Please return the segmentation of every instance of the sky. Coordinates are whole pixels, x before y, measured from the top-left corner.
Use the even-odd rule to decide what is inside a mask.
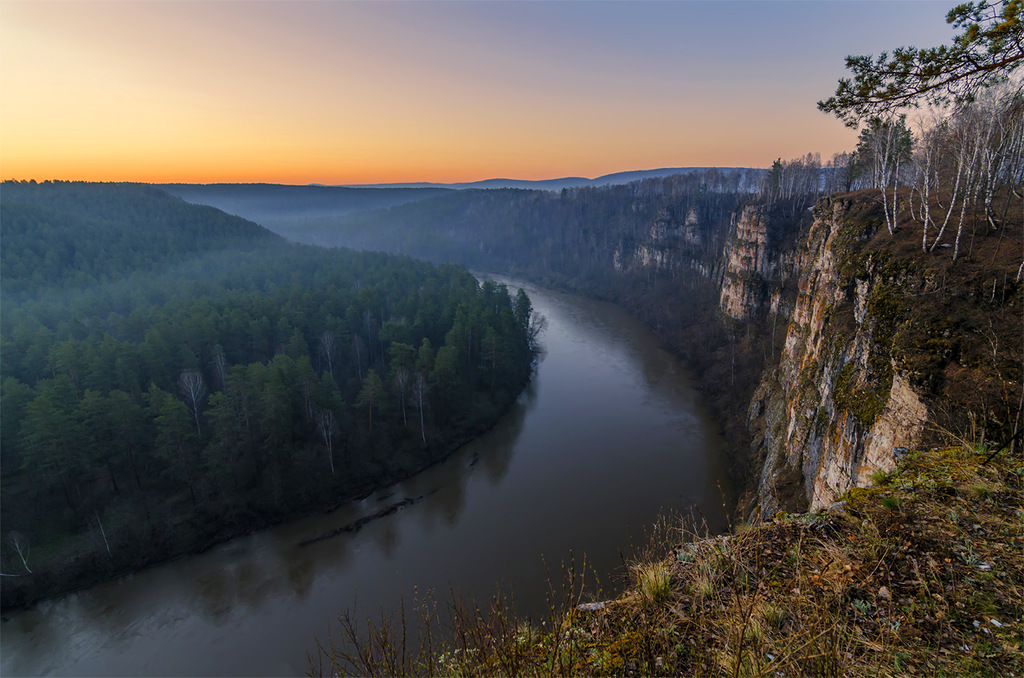
[[[0,178],[9,179],[214,183],[237,182],[352,184],[425,181],[456,182],[493,178],[542,179],[666,167],[762,167],[817,151],[826,159],[855,145],[856,132],[816,109],[816,102],[833,94],[848,54],[873,54],[902,45],[931,46],[949,42],[953,32],[943,19],[954,2],[841,1],[597,2],[400,2],[135,0],[127,2],[0,0]]]

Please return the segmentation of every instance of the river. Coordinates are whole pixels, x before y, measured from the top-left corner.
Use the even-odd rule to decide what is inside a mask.
[[[724,524],[722,442],[702,408],[685,367],[658,347],[655,336],[621,309],[605,303],[525,285],[536,310],[548,318],[537,375],[510,412],[491,431],[419,476],[329,514],[308,517],[227,542],[202,554],[181,559],[39,605],[3,623],[0,650],[1,675],[304,675],[309,669],[307,658],[343,610],[378,615],[433,589],[444,603],[450,587],[465,596],[486,598],[504,584],[514,587],[518,611],[535,618],[543,616],[549,573],[557,580],[562,562],[585,562],[595,594],[612,596],[622,585],[625,561],[645,543],[647,530],[661,513],[700,511],[716,531]],[[425,495],[424,499],[352,532],[304,546],[298,544],[404,500]]]

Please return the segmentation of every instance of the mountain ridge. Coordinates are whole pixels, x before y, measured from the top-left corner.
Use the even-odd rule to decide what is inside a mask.
[[[351,188],[446,188],[460,190],[464,189],[517,188],[558,191],[564,188],[573,188],[589,186],[604,186],[628,183],[648,178],[663,178],[668,176],[713,170],[726,171],[740,171],[758,173],[766,170],[759,168],[735,167],[675,167],[643,170],[632,170],[622,171],[591,178],[571,176],[539,180],[529,180],[505,178],[494,178],[470,182],[443,183],[439,182],[418,182],[367,184],[345,184],[338,187]]]

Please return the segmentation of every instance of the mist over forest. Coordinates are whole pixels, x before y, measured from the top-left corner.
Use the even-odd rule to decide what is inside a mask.
[[[304,511],[329,507],[427,467],[492,423],[519,394],[529,375],[536,345],[529,299],[453,266],[438,267],[406,257],[291,244],[256,224],[208,207],[190,205],[152,185],[4,182],[0,216],[4,225],[2,326],[2,508],[8,539],[4,571],[14,568],[29,543],[34,550],[32,577],[4,577],[4,606],[14,606],[209,544]]]

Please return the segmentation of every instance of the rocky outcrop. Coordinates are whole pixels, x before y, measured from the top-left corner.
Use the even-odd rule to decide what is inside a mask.
[[[650,242],[655,243],[677,240],[686,245],[695,246],[701,245],[702,240],[699,221],[695,209],[691,207],[687,212],[685,217],[681,223],[674,221],[671,215],[667,210],[663,210],[658,216],[649,231],[648,238]]]
[[[754,316],[764,303],[767,283],[773,271],[768,255],[768,242],[767,221],[764,208],[759,205],[748,205],[741,210],[738,220],[733,214],[730,235],[723,254],[724,272],[720,295],[720,308],[728,316],[736,320],[746,320]]]
[[[893,360],[889,347],[894,329],[878,277],[871,265],[850,268],[848,261],[873,233],[863,228],[863,214],[849,215],[855,201],[824,199],[817,205],[812,223],[801,232],[801,214],[756,203],[744,206],[719,228],[722,245],[717,257],[696,257],[701,242],[711,243],[713,236],[702,236],[694,213],[675,223],[663,214],[643,232],[643,238],[629,247],[621,244],[614,258],[616,269],[670,276],[683,269],[699,267],[703,280],[716,286],[720,311],[751,333],[780,331],[785,337],[776,360],[769,360],[746,413],[754,463],[750,466],[758,475],[755,502],[762,514],[826,506],[851,486],[867,484],[873,471],[894,466],[893,449],[917,444],[929,412],[911,383],[910,375]]]
[[[647,230],[640,241],[630,243],[620,242],[613,255],[613,267],[617,272],[642,270],[650,272],[660,272],[673,273],[685,270],[694,271],[709,281],[714,275],[714,266],[709,266],[704,255],[705,238],[695,209],[691,207],[682,220],[673,217],[669,210],[662,210]]]
[[[748,424],[753,434],[753,454],[764,459],[759,483],[758,502],[761,515],[773,515],[777,510],[819,509],[853,486],[867,484],[873,471],[893,468],[895,447],[916,445],[929,415],[926,406],[887,349],[894,330],[883,290],[870,264],[851,275],[847,264],[858,239],[870,237],[861,224],[848,223],[850,201],[823,199],[815,210],[815,220],[800,253],[798,291],[778,365],[764,375],[749,408]]]
[[[744,206],[738,216],[733,215],[729,234],[722,257],[723,276],[718,304],[724,314],[736,320],[743,321],[755,318],[767,311],[773,314],[785,310],[780,304],[782,300],[781,288],[786,279],[794,275],[794,265],[797,261],[794,250],[778,247],[779,235],[796,227],[791,220],[781,223],[774,223],[766,208],[761,203]]]

